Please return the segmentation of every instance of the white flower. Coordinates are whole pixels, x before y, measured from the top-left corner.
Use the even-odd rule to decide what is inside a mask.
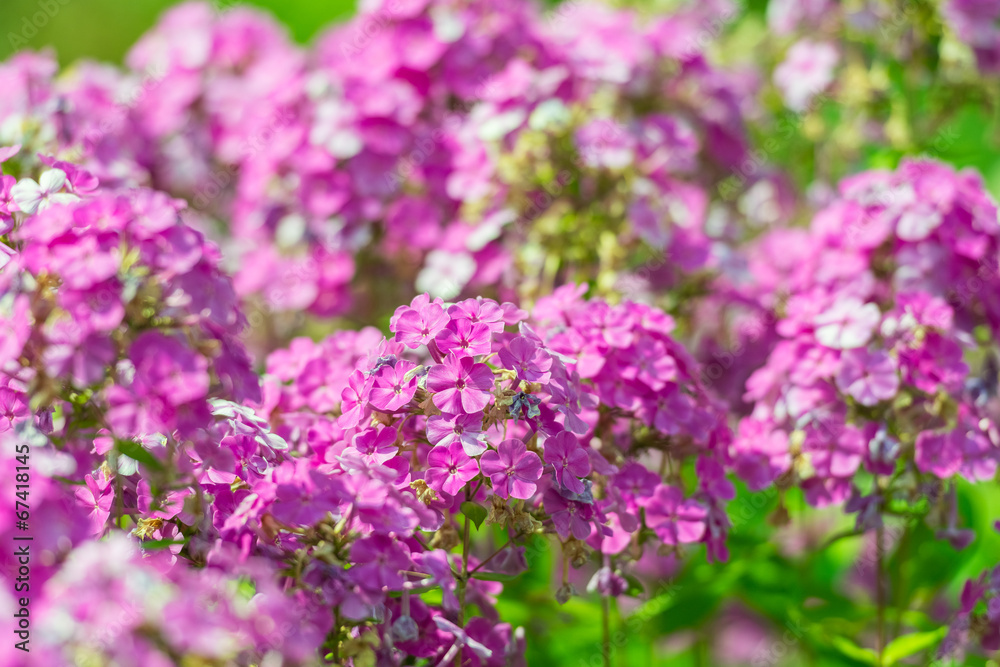
[[[872,303],[866,304],[855,298],[844,298],[816,317],[814,321],[816,328],[815,335],[818,342],[827,347],[840,350],[860,348],[867,344],[879,323],[881,316],[878,306]]]
[[[75,195],[60,192],[66,182],[67,177],[64,171],[57,169],[51,169],[42,173],[38,182],[29,178],[21,179],[11,189],[11,196],[20,211],[30,215],[44,209],[53,204],[64,203],[70,203],[79,200]]]
[[[814,96],[826,89],[833,80],[833,72],[839,60],[839,54],[835,47],[827,43],[808,40],[801,40],[790,48],[784,61],[774,70],[774,82],[779,89],[787,107],[795,112],[802,112],[806,110]]]
[[[447,300],[457,296],[475,273],[476,263],[471,255],[464,253],[453,253],[441,250],[434,250],[428,254],[425,266],[417,277],[416,286],[418,292],[427,292],[433,297],[440,297]]]

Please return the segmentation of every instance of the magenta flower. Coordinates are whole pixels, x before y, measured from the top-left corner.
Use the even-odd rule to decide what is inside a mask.
[[[338,419],[338,424],[343,428],[352,428],[357,426],[363,417],[366,405],[368,403],[373,381],[359,370],[354,370],[348,381],[348,386],[343,389],[341,395],[341,415]]]
[[[707,524],[708,510],[696,501],[684,498],[682,491],[675,487],[659,484],[652,498],[645,501],[647,525],[652,528],[664,543],[670,545],[698,542],[704,537]]]
[[[460,442],[453,442],[447,446],[440,446],[432,448],[427,457],[428,469],[425,478],[428,485],[451,496],[457,495],[460,490],[479,473],[479,465],[477,461],[467,455]]]
[[[837,387],[843,392],[851,396],[861,404],[867,406],[875,406],[879,401],[892,399],[898,391],[900,382],[895,361],[885,352],[880,350],[872,352],[861,349],[844,353],[840,370],[836,378]]]
[[[482,363],[475,363],[472,357],[459,357],[450,354],[442,363],[431,368],[427,377],[427,389],[434,392],[433,403],[441,410],[450,414],[473,413],[482,411],[489,402],[494,386],[493,373],[487,365]]]
[[[537,489],[536,483],[542,475],[542,464],[537,454],[529,451],[521,440],[509,439],[501,442],[496,451],[490,450],[481,455],[480,464],[482,472],[490,477],[494,492],[502,498],[529,499]]]
[[[545,441],[544,448],[544,462],[553,466],[554,474],[557,483],[575,493],[583,493],[585,487],[579,478],[587,476],[591,470],[589,458],[575,437],[569,431],[563,431]]]
[[[401,588],[404,580],[401,571],[411,568],[411,558],[407,549],[401,542],[387,535],[375,535],[357,540],[351,548],[351,559],[355,564],[348,572],[349,577],[358,585],[367,590],[378,592],[384,589],[396,590]]]
[[[395,340],[413,349],[427,344],[448,325],[450,319],[440,304],[433,302],[419,304],[415,298],[414,306],[398,308],[392,322],[391,329],[395,334]]]
[[[474,324],[479,323],[486,324],[493,333],[502,333],[505,326],[505,309],[493,300],[480,298],[474,299],[470,298],[449,307],[448,314],[453,320],[466,319]],[[505,304],[506,307],[512,304]]]
[[[135,367],[135,379],[133,385],[140,396],[157,396],[170,405],[177,406],[203,398],[207,395],[210,383],[207,360],[189,348],[176,337],[168,336],[154,330],[141,334],[132,344],[129,354]]]
[[[76,488],[75,495],[81,505],[90,510],[89,517],[91,534],[95,536],[103,535],[114,499],[114,487],[109,480],[103,480],[103,483],[96,480],[93,475],[89,474],[85,478],[85,486]]]
[[[446,415],[436,415],[429,418],[427,424],[427,435],[430,443],[438,447],[445,447],[450,445],[454,442],[460,442],[468,456],[480,456],[487,448],[482,429],[482,414],[478,413],[470,414]]]
[[[485,323],[474,323],[467,319],[457,319],[451,321],[435,338],[438,349],[444,354],[462,354],[470,356],[489,354],[491,350],[492,332]]]
[[[407,374],[416,367],[414,363],[399,359],[393,366],[388,365],[381,367],[373,377],[373,384],[369,394],[370,403],[377,409],[387,412],[394,412],[400,410],[412,400],[418,387],[416,377],[407,378]]]
[[[354,448],[358,450],[367,462],[381,464],[395,457],[399,449],[396,443],[398,433],[395,428],[385,427],[380,430],[370,428],[355,435],[352,442]]]
[[[498,357],[505,368],[516,371],[518,379],[527,382],[547,383],[551,376],[549,371],[552,365],[552,359],[550,355],[530,340],[524,336],[518,336],[511,340],[508,346],[499,350]]]
[[[566,499],[554,489],[549,489],[544,496],[544,509],[551,517],[556,531],[564,541],[571,535],[577,539],[583,540],[590,536],[592,529],[591,523],[594,513],[593,506],[583,503]]]
[[[844,426],[842,431],[834,435],[829,433],[826,429],[809,426],[805,429],[806,436],[802,448],[803,453],[807,454],[810,462],[818,477],[823,478],[846,478],[852,476],[862,463],[868,441],[861,430],[852,426]]]
[[[928,431],[921,432],[917,437],[915,444],[915,463],[921,472],[933,474],[942,479],[946,479],[956,474],[961,468],[963,461],[963,451],[965,436],[960,428],[945,434]]]

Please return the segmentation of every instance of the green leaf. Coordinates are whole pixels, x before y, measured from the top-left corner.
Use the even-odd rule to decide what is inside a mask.
[[[835,649],[847,657],[865,664],[873,666],[877,664],[877,658],[875,652],[870,649],[862,648],[846,637],[838,636],[833,636],[830,641],[830,645]]]
[[[884,654],[884,661],[887,666],[892,665],[902,659],[927,650],[936,645],[942,640],[947,632],[947,627],[943,627],[933,631],[913,633],[898,637],[890,642],[886,647]]]
[[[634,597],[639,597],[644,593],[645,589],[641,581],[637,577],[627,574],[624,577],[628,584],[628,588],[625,592],[626,595]]]
[[[145,465],[149,468],[158,471],[163,471],[163,465],[147,450],[138,443],[130,440],[116,440],[116,449],[121,453]]]
[[[168,548],[174,545],[182,545],[186,544],[186,540],[180,540],[163,539],[159,540],[142,541],[141,546],[144,550],[158,550]]]
[[[464,515],[475,524],[478,530],[487,517],[488,513],[486,508],[479,504],[472,501],[466,501],[461,504],[461,510]]]

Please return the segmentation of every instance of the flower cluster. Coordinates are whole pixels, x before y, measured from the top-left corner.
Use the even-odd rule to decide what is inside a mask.
[[[299,49],[267,16],[244,7],[218,14],[208,4],[187,3],[173,9],[130,52],[125,70],[87,64],[57,78],[57,65],[47,56],[21,55],[1,67],[0,81],[10,80],[11,100],[0,107],[0,143],[24,145],[22,169],[34,170],[39,151],[82,165],[109,186],[149,185],[190,201],[189,223],[221,242],[241,295],[258,295],[267,313],[306,310],[324,317],[355,311],[365,318],[420,290],[451,298],[466,289],[501,283],[507,290],[537,293],[556,270],[562,278],[593,279],[603,265],[605,290],[628,265],[622,258],[643,245],[670,253],[672,263],[657,263],[657,282],[665,284],[708,265],[711,241],[705,227],[713,167],[731,168],[744,157],[746,142],[739,113],[743,82],[708,65],[697,42],[693,13],[645,23],[635,13],[586,4],[545,17],[532,2],[425,3],[409,8],[388,0],[366,4],[357,18],[324,34],[310,50]],[[562,269],[553,264],[572,211],[588,220]],[[527,282],[503,268],[515,256]],[[358,263],[365,284],[351,284]],[[609,56],[606,63],[593,60],[595,49]],[[354,302],[350,296],[360,289],[367,298]]]
[[[622,573],[649,543],[674,551],[686,544],[706,543],[710,558],[725,558],[726,503],[734,491],[724,475],[729,439],[722,413],[699,384],[696,364],[671,336],[671,317],[645,306],[582,300],[585,288],[566,287],[540,303],[532,316],[512,305],[481,298],[449,303],[423,295],[396,311],[391,320],[392,340],[382,340],[374,330],[337,333],[318,344],[301,338],[269,358],[262,413],[299,455],[260,479],[249,479],[253,520],[282,536],[279,545],[289,562],[307,560],[300,579],[338,606],[341,626],[333,632],[346,637],[376,617],[388,620],[375,628],[387,657],[400,650],[440,660],[460,649],[485,665],[518,653],[518,641],[507,625],[462,624],[465,606],[474,599],[487,620],[495,615],[490,600],[501,588],[494,580],[526,569],[525,551],[539,535],[557,535],[568,561],[582,567],[592,549],[600,553],[602,564],[594,578],[603,595],[619,595],[627,589]],[[469,551],[470,527],[485,522],[507,528],[508,542],[489,555]],[[445,591],[440,607],[426,605],[408,592],[430,584]],[[682,478],[683,469],[696,469],[699,481],[694,487]],[[573,593],[565,571],[560,600]],[[394,590],[403,600],[385,597]]]
[[[859,512],[859,525],[878,525],[881,509],[900,497],[915,501],[933,487],[933,479],[946,480],[958,474],[970,480],[992,479],[1000,461],[1000,443],[990,396],[995,395],[996,371],[981,380],[972,375],[963,355],[974,343],[969,334],[977,324],[994,331],[997,323],[994,289],[1000,232],[996,208],[973,174],[959,174],[934,162],[912,161],[893,172],[869,172],[844,181],[839,198],[817,214],[809,231],[778,230],[761,242],[759,258],[750,262],[765,304],[778,312],[777,331],[781,338],[764,367],[755,371],[747,383],[746,399],[755,402],[752,414],[741,422],[734,446],[734,469],[755,488],[763,488],[790,471],[800,482],[810,503],[821,506],[851,499],[847,509]],[[893,481],[874,484],[871,494],[863,495],[857,487],[860,471]]]

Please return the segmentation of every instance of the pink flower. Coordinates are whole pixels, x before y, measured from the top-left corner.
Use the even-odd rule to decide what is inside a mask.
[[[349,570],[349,577],[358,585],[367,590],[380,593],[383,589],[396,590],[401,588],[404,580],[401,571],[411,568],[411,558],[409,552],[403,543],[387,535],[375,535],[357,540],[351,547],[351,561],[356,564]]]
[[[680,489],[660,483],[657,487],[653,497],[645,501],[647,524],[665,544],[672,545],[697,542],[704,537],[707,523],[708,511],[705,507],[693,500],[685,499]]]
[[[567,431],[563,431],[545,441],[543,454],[545,463],[552,465],[557,483],[575,493],[583,493],[585,489],[584,484],[577,478],[586,477],[591,471],[590,462],[586,452],[572,434]]]
[[[483,417],[481,413],[473,413],[471,414],[445,415],[436,415],[429,418],[427,424],[427,435],[430,443],[438,447],[446,447],[455,442],[460,442],[467,456],[478,456],[486,451],[487,447],[482,429],[482,421]]]
[[[467,319],[457,319],[452,321],[434,337],[438,348],[443,354],[462,354],[471,356],[488,354],[491,350],[492,332],[485,323],[475,323]]]
[[[397,309],[390,327],[395,334],[395,340],[406,345],[412,349],[428,344],[450,321],[442,306],[435,302],[420,304],[414,299],[414,305],[409,307],[403,306]]]
[[[384,463],[397,455],[399,449],[396,443],[398,433],[395,428],[385,427],[380,430],[370,428],[355,435],[352,442],[354,448],[361,452],[363,458],[370,463]]]
[[[467,299],[448,308],[448,314],[453,320],[466,319],[474,324],[481,323],[486,324],[493,333],[500,333],[504,331],[506,317],[504,309],[494,301],[489,299],[480,298],[476,299]],[[510,303],[504,306],[512,306]]]
[[[528,451],[522,440],[509,439],[501,442],[496,451],[490,450],[484,453],[479,461],[483,473],[490,477],[494,492],[502,498],[529,499],[537,489],[536,483],[542,475],[542,463],[536,453]]]
[[[414,363],[399,359],[395,364],[382,366],[375,374],[373,378],[373,384],[369,394],[370,403],[381,411],[394,412],[400,410],[412,400],[418,387],[416,377],[406,378],[407,374],[416,367]]]
[[[852,426],[845,426],[840,433],[832,434],[825,429],[810,427],[806,428],[806,437],[802,447],[803,452],[807,454],[817,476],[821,478],[846,478],[852,476],[861,465],[868,441],[861,430]]]
[[[836,384],[841,391],[851,396],[861,404],[867,406],[875,406],[879,401],[892,399],[898,391],[900,382],[895,361],[885,352],[880,350],[872,352],[862,349],[847,351],[842,357],[842,365],[836,377]]]
[[[750,490],[757,491],[765,488],[792,465],[788,445],[788,437],[785,431],[777,428],[771,421],[750,417],[742,420],[739,425],[738,433],[733,443],[734,457],[733,468],[740,478],[746,480]]]
[[[76,488],[75,495],[81,505],[91,510],[89,515],[91,534],[95,536],[103,535],[114,499],[114,488],[108,479],[101,482],[96,481],[93,475],[89,474],[85,478],[86,486]]]
[[[347,387],[342,390],[341,397],[342,401],[341,406],[342,413],[338,420],[338,425],[344,428],[352,428],[358,425],[363,417],[365,408],[368,403],[373,381],[359,370],[354,370],[349,378]]]
[[[963,460],[963,451],[965,436],[961,429],[957,429],[945,434],[923,431],[918,435],[915,444],[915,460],[917,467],[921,472],[933,474],[942,479],[950,478],[960,470]]]
[[[881,318],[878,306],[872,302],[866,304],[854,297],[840,298],[834,305],[815,317],[814,322],[816,328],[815,335],[818,342],[833,349],[852,349],[862,347],[867,344]]]
[[[498,356],[505,369],[516,370],[518,379],[527,382],[547,383],[551,377],[549,370],[552,365],[552,359],[550,355],[527,338],[523,336],[517,336],[511,340],[508,346],[500,349]]]
[[[430,369],[427,379],[427,389],[434,392],[433,403],[441,410],[450,414],[473,413],[482,411],[489,402],[494,386],[493,373],[487,365],[482,363],[475,363],[472,357],[459,357],[450,354],[442,363]]]
[[[434,447],[428,454],[427,461],[428,469],[425,476],[426,483],[436,490],[455,496],[466,484],[477,476],[479,472],[479,465],[476,460],[468,456],[459,442],[452,442],[449,446]]]
[[[189,348],[176,337],[167,336],[155,330],[143,333],[132,344],[129,353],[135,367],[134,386],[140,396],[157,396],[170,405],[176,406],[207,397],[210,383],[207,360]]]

